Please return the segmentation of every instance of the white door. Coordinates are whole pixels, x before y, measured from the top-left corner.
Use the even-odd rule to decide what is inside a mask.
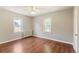
[[[77,33],[78,31],[77,40],[77,51],[79,54],[79,6],[78,9],[78,14],[77,25]]]
[[[77,26],[78,14],[78,7],[74,7],[74,12],[73,10],[74,14],[73,12],[74,19],[73,24],[74,22],[73,27],[74,25],[74,29],[73,36],[74,38],[73,43],[74,49],[77,53],[78,48],[77,50],[77,44],[78,46],[77,41],[77,37],[78,39],[77,34]]]
[[[79,53],[79,7],[74,7],[74,37],[73,44],[75,51]]]

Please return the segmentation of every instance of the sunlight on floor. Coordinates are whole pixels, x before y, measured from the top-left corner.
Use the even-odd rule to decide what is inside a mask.
[[[47,53],[51,53],[52,51],[52,50],[49,45],[44,45],[44,52]]]
[[[23,52],[23,48],[21,43],[17,43],[19,44],[14,45],[13,52],[15,53],[19,53]]]

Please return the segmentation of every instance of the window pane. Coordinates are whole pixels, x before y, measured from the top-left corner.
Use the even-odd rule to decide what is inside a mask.
[[[18,18],[14,18],[14,32],[22,32],[22,20]]]
[[[51,19],[49,18],[47,19],[45,19],[44,22],[44,31],[47,32],[51,32]]]

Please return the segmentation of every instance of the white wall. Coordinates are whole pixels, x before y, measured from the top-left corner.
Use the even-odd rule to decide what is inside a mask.
[[[71,43],[73,42],[73,9],[67,9],[69,10],[64,10],[52,13],[39,16],[35,17],[34,20],[34,35],[37,36],[41,37],[46,38],[57,40],[66,42]],[[47,17],[52,18],[52,32],[50,33],[45,33],[43,30],[43,21],[45,18],[49,18]]]
[[[14,33],[13,30],[14,26],[13,28],[13,21],[14,17],[21,17],[19,18],[23,19],[23,27],[24,33],[23,34],[24,36],[28,36],[32,35],[32,28],[31,24],[32,26],[31,22],[31,18],[26,16],[21,15],[13,12],[7,11],[9,10],[1,9],[0,7],[0,43],[3,42],[7,41],[18,38],[22,37],[22,33]]]

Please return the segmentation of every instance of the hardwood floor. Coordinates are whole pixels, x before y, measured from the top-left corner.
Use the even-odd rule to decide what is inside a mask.
[[[73,53],[74,51],[73,47],[72,46],[72,45],[59,42],[51,40],[41,38],[35,37],[27,37],[29,38],[25,38],[18,40],[6,43],[0,45],[0,52],[3,53],[24,53],[22,52],[27,53],[48,53],[46,52],[51,53],[49,52],[56,53]]]

